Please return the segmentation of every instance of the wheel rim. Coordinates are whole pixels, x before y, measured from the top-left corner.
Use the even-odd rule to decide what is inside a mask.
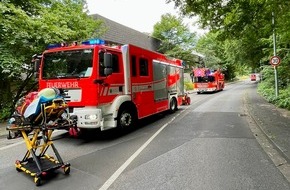
[[[120,125],[123,127],[127,127],[131,125],[132,123],[132,116],[131,114],[127,112],[123,112],[120,118]]]
[[[174,99],[172,99],[171,104],[171,109],[173,112],[176,108],[176,103]]]

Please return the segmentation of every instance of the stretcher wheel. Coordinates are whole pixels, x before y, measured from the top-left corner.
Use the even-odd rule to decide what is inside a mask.
[[[34,184],[35,182],[36,186],[40,186],[41,184],[41,178],[39,177],[34,177]]]
[[[191,100],[190,97],[187,97],[186,100],[187,105],[190,105],[191,104]]]
[[[70,166],[65,166],[64,168],[64,172],[67,176],[70,172]]]

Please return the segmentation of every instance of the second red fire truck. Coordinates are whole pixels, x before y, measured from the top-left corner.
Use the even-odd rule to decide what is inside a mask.
[[[225,85],[224,76],[224,74],[219,70],[214,70],[214,71],[207,68],[195,68],[197,69],[193,69],[192,73],[193,79],[193,85],[198,94],[200,93],[207,92],[214,92],[223,90]]]
[[[158,113],[168,110],[174,112],[182,103],[182,99],[184,95],[184,81],[182,60],[176,59],[169,59],[165,55],[140,48],[133,45],[125,45],[117,47],[106,46],[103,40],[97,39],[92,39],[81,43],[80,45],[66,46],[59,44],[51,45],[42,55],[39,71],[39,86],[40,90],[46,88],[60,88],[64,90],[69,107],[69,114],[77,117],[77,127],[80,129],[94,129],[99,128],[102,130],[118,127],[124,128],[134,126],[137,120]]]

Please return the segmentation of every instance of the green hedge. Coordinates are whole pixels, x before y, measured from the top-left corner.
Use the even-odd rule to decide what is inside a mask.
[[[287,81],[288,76],[284,77],[283,73],[283,70],[280,71],[280,75],[278,75],[278,97],[276,97],[275,88],[275,81],[274,77],[273,68],[269,67],[268,68],[264,68],[262,72],[263,80],[259,83],[258,88],[258,93],[264,97],[268,102],[272,103],[281,108],[285,109],[290,110],[290,84],[288,80]]]

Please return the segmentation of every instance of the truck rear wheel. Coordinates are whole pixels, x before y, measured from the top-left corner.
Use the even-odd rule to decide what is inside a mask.
[[[174,113],[177,109],[177,102],[175,98],[171,98],[170,103],[170,108],[169,109],[170,113]]]

